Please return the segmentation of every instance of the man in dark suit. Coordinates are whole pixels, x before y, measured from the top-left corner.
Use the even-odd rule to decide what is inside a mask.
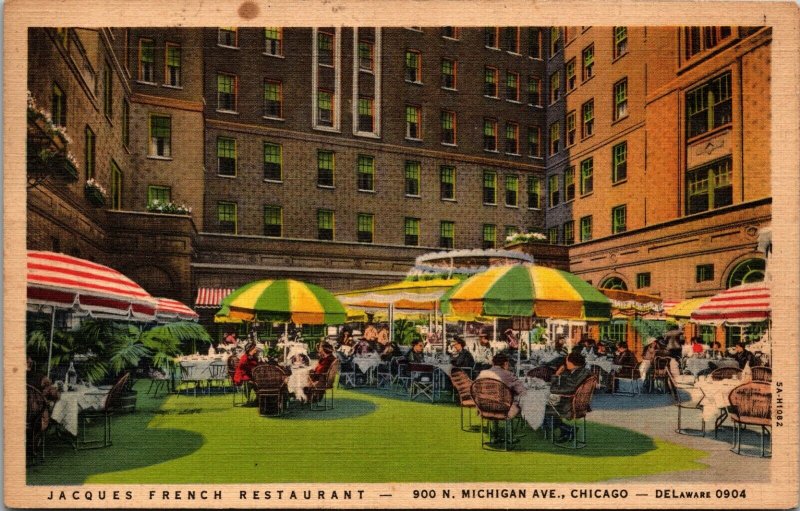
[[[557,427],[561,434],[560,441],[569,441],[573,439],[574,431],[563,423],[560,417],[571,414],[572,404],[572,398],[567,396],[574,394],[577,389],[592,373],[586,366],[585,359],[579,352],[573,351],[566,358],[565,365],[559,368],[551,383],[549,406],[546,411],[547,416],[552,418],[554,432]]]
[[[456,336],[453,345],[453,353],[451,357],[451,363],[453,367],[468,368],[472,369],[475,363],[472,355],[465,347],[465,342],[462,337]]]
[[[734,358],[738,363],[740,369],[743,369],[749,364],[751,368],[755,365],[754,361],[754,357],[753,353],[747,350],[743,342],[738,342],[735,346],[735,351]]]

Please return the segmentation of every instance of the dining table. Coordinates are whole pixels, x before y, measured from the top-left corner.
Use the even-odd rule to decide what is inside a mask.
[[[308,366],[291,366],[291,372],[287,379],[287,386],[288,392],[293,393],[296,399],[302,402],[306,402],[308,398],[305,392],[305,388],[309,386],[309,374],[312,368]]]
[[[177,360],[182,369],[182,379],[190,381],[194,381],[207,380],[211,378],[213,373],[212,369],[212,365],[216,366],[221,364],[226,366],[229,355],[226,353],[223,354],[209,355],[191,355],[179,357]]]
[[[526,377],[523,382],[527,390],[519,396],[520,413],[523,418],[530,426],[533,430],[541,428],[544,422],[546,407],[550,398],[550,385],[542,379]]]
[[[112,387],[111,385],[103,386],[95,386],[84,384],[73,385],[71,390],[66,390],[62,391],[51,412],[51,419],[57,422],[69,433],[74,436],[78,436],[79,424],[79,412],[86,410],[101,410],[105,404],[106,398]]]
[[[720,417],[724,418],[727,409],[730,405],[729,396],[731,391],[744,382],[738,378],[734,378],[719,380],[713,380],[706,375],[698,378],[693,387],[689,388],[688,390],[693,399],[702,399],[699,404],[702,408],[702,414],[703,418],[706,422],[717,421]]]

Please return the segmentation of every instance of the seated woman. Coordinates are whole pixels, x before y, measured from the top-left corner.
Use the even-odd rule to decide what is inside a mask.
[[[241,357],[234,373],[233,381],[235,385],[244,385],[247,392],[248,396],[252,387],[251,381],[252,371],[259,363],[258,354],[259,349],[255,343],[251,341],[246,345],[244,353]]]
[[[308,386],[304,388],[304,393],[308,396],[311,386],[318,387],[324,384],[329,370],[336,359],[333,348],[328,342],[322,342],[318,344],[317,350],[319,357],[318,363],[309,373],[309,379]]]

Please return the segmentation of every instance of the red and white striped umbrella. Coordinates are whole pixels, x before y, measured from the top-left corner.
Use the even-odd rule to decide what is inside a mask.
[[[87,313],[95,317],[151,321],[155,319],[156,301],[150,294],[129,278],[117,271],[101,264],[59,253],[29,250],[27,254],[27,297],[29,305],[47,305]]]
[[[162,322],[177,321],[196,321],[200,318],[197,313],[182,302],[172,299],[159,297],[155,299],[157,300],[156,316],[157,320]]]
[[[728,323],[754,323],[768,320],[771,314],[770,299],[770,290],[765,282],[745,284],[728,289],[712,297],[704,304],[696,309],[691,315],[691,319],[696,322],[717,324]]]

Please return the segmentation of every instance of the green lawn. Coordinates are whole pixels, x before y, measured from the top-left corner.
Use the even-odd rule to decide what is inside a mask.
[[[75,453],[71,447],[49,440],[47,461],[28,469],[28,484],[133,483],[379,482],[580,481],[587,482],[706,467],[697,461],[706,453],[649,437],[633,431],[589,422],[589,447],[575,452],[552,446],[539,431],[528,430],[513,452],[492,452],[480,449],[479,434],[459,430],[459,407],[449,403],[410,402],[381,391],[358,391],[336,390],[335,409],[319,413],[294,405],[287,416],[276,418],[259,417],[257,408],[232,407],[232,395],[148,397],[143,395],[149,382],[140,380],[137,413],[113,418],[113,447]]]

